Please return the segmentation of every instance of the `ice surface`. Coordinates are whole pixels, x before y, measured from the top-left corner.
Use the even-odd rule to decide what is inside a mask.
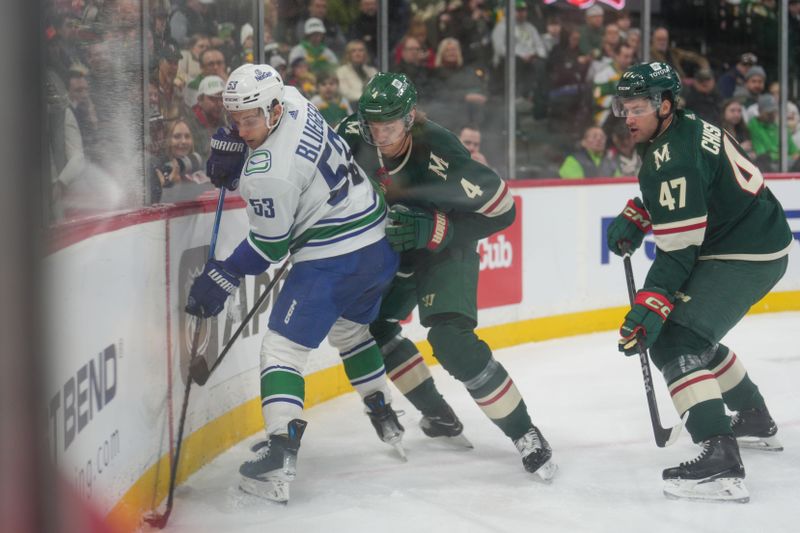
[[[609,332],[507,348],[496,353],[520,389],[534,419],[552,445],[559,472],[550,486],[536,481],[525,472],[513,444],[484,416],[462,387],[438,366],[432,370],[438,386],[461,418],[475,450],[454,449],[424,436],[418,426],[420,414],[397,392],[394,405],[407,413],[400,419],[406,428],[404,442],[409,461],[402,464],[392,449],[378,440],[355,392],[308,410],[305,415],[309,423],[299,455],[297,480],[291,484],[291,501],[285,507],[242,494],[237,488],[239,464],[252,455],[248,448],[260,435],[251,437],[217,458],[178,488],[168,531],[173,532],[439,532],[694,532],[800,532],[800,341],[800,312],[749,316],[723,341],[737,353],[763,393],[777,423],[785,452],[742,451],[751,499],[749,504],[675,502],[662,496],[661,469],[694,457],[699,451],[685,431],[674,446],[659,450],[653,441],[638,359],[624,357],[616,351],[616,334]],[[672,425],[678,421],[659,373],[654,375],[663,425]]]

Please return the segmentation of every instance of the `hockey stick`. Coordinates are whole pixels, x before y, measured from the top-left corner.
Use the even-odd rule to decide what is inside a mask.
[[[675,426],[671,428],[664,428],[661,423],[655,396],[648,355],[648,353],[642,342],[641,338],[637,338],[637,345],[641,366],[642,373],[655,440],[658,447],[663,447],[672,445],[677,439],[682,429],[684,421],[683,419]],[[629,251],[625,250],[625,254],[623,259],[630,305],[633,306],[635,298],[636,288],[634,280]]]
[[[190,377],[201,386],[205,384],[209,378],[211,373],[218,367],[244,328],[260,308],[267,296],[280,278],[282,277],[288,267],[289,261],[287,260],[277,271],[273,278],[243,320],[209,370],[205,357],[198,357],[192,360],[189,371]]]
[[[179,427],[174,455],[171,462],[170,480],[165,511],[161,514],[154,512],[143,518],[149,525],[161,529],[165,527],[172,510],[174,498],[174,492],[187,411],[190,391],[192,382],[191,373],[191,367],[194,361],[202,358],[197,356],[198,344],[201,327],[201,319],[197,318],[194,322],[195,326],[190,353],[190,371],[187,377],[179,422]],[[208,256],[208,260],[213,259],[219,230],[226,190],[223,186],[220,191],[216,210]]]

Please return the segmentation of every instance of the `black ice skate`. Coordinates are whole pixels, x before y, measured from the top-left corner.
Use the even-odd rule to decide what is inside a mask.
[[[407,460],[406,455],[401,443],[404,432],[403,426],[399,423],[396,412],[386,402],[382,392],[377,391],[367,396],[363,400],[367,407],[367,414],[379,437],[382,441],[393,446],[403,461]]]
[[[744,503],[749,502],[749,494],[744,483],[745,471],[741,461],[736,440],[732,435],[721,435],[712,437],[701,443],[702,450],[699,456],[692,460],[664,470],[662,476],[665,482],[664,493],[669,499],[681,499],[705,501],[724,501]]]
[[[548,443],[538,428],[533,425],[527,433],[513,442],[522,456],[522,461],[526,471],[536,474],[543,482],[550,482],[554,476],[557,470],[557,465],[551,461],[552,451]]]
[[[254,460],[243,463],[240,467],[240,489],[247,493],[273,501],[281,503],[289,502],[289,483],[295,479],[297,455],[300,445],[300,441],[306,427],[307,423],[300,419],[292,419],[288,425],[288,435],[271,435],[265,445],[258,446],[258,457]]]
[[[441,409],[431,414],[424,415],[419,423],[422,430],[425,435],[432,438],[442,438],[451,444],[462,447],[472,449],[473,445],[463,434],[463,425],[448,404],[444,403]]]
[[[760,409],[756,409],[741,410],[734,415],[732,422],[732,428],[734,435],[737,439],[740,448],[760,449],[766,451],[782,451],[783,447],[779,440],[775,436],[778,430],[776,425],[766,408]]]

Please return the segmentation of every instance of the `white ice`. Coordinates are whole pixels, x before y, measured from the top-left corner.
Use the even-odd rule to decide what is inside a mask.
[[[401,464],[390,447],[378,441],[355,392],[305,411],[308,426],[299,455],[297,478],[291,487],[291,501],[285,507],[244,495],[237,488],[239,464],[253,455],[247,448],[262,435],[254,435],[217,458],[179,487],[167,532],[452,532],[718,532],[800,532],[800,349],[800,312],[749,316],[723,341],[737,353],[764,395],[778,424],[784,453],[742,450],[751,502],[746,504],[669,501],[662,494],[661,469],[695,457],[699,449],[684,432],[674,446],[661,450],[654,445],[638,360],[617,354],[614,331],[519,346],[495,352],[521,390],[534,421],[550,441],[560,470],[551,485],[541,484],[524,471],[514,446],[483,414],[461,386],[439,366],[432,368],[437,385],[461,418],[475,450],[454,450],[424,436],[418,426],[419,413],[397,392],[393,406],[404,411],[405,445],[409,461]],[[663,425],[677,424],[677,418],[660,375],[653,369]]]

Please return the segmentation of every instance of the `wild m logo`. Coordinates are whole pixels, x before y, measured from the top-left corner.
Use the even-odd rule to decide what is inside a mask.
[[[431,152],[430,157],[430,163],[428,168],[433,172],[440,177],[445,180],[447,179],[446,171],[450,164],[445,160]]]
[[[669,161],[670,157],[668,143],[666,143],[659,149],[654,150],[654,159],[656,167],[656,170],[660,170],[661,165]]]

